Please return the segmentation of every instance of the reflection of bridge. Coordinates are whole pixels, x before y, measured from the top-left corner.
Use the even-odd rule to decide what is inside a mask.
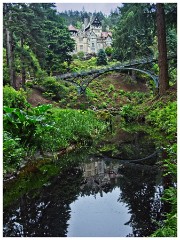
[[[147,70],[143,70],[138,68],[136,68],[136,66],[145,65],[153,62],[157,62],[158,60],[153,58],[149,58],[147,59],[135,60],[128,63],[117,64],[113,66],[109,67],[105,67],[100,69],[96,69],[88,71],[69,73],[57,76],[56,77],[57,80],[62,80],[70,83],[77,87],[77,89],[80,94],[85,92],[85,91],[88,86],[92,81],[93,80],[103,74],[114,71],[127,71],[132,70],[140,72],[146,74],[152,78],[150,79],[153,79],[155,86],[155,88],[158,88],[159,82],[158,76],[151,72]],[[169,59],[175,58],[175,56],[171,56],[167,58]]]

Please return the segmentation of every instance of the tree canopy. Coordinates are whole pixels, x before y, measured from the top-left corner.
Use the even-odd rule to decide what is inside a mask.
[[[31,73],[36,74],[37,70],[37,66],[50,74],[55,70],[61,71],[60,67],[63,62],[71,60],[70,53],[74,48],[74,42],[71,38],[68,30],[63,21],[56,11],[54,4],[36,3],[15,3],[17,4],[4,3],[4,32],[3,45],[6,50],[7,66],[9,70],[10,83],[16,88],[16,77],[21,73],[22,83],[23,87],[27,76],[30,77]],[[35,64],[34,58],[38,61],[38,64]]]

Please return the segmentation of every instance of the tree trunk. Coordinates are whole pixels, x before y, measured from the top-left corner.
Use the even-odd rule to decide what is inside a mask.
[[[132,70],[131,77],[132,75],[132,80],[135,81],[136,81],[136,71],[134,70]]]
[[[168,70],[167,52],[166,39],[166,34],[165,17],[164,8],[162,3],[158,3],[156,4],[157,8],[157,30],[158,44],[159,58],[158,56],[159,74],[159,93],[161,97],[166,91],[169,87]]]
[[[25,89],[26,75],[25,63],[25,59],[23,53],[24,41],[22,37],[21,39],[21,46],[22,50],[21,59],[21,69],[22,83],[22,88]]]
[[[10,83],[10,85],[16,89],[16,78],[15,74],[14,57],[14,49],[13,40],[13,36],[11,30],[10,32],[7,26],[5,27],[6,33],[6,48],[7,52],[6,50],[7,65],[9,69]],[[8,15],[9,13],[9,21],[11,21],[11,14],[9,11]]]

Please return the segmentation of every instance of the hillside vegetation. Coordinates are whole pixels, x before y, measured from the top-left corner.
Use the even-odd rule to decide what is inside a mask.
[[[3,8],[4,12],[3,25],[3,117],[3,169],[4,179],[15,179],[24,166],[43,158],[48,157],[57,162],[64,153],[86,146],[91,146],[107,136],[107,132],[112,134],[113,117],[118,117],[118,123],[116,127],[121,128],[135,124],[143,125],[147,130],[151,127],[150,133],[156,141],[157,145],[162,154],[161,166],[165,176],[169,176],[170,182],[161,199],[171,204],[171,210],[159,224],[159,229],[151,236],[156,237],[177,237],[177,95],[177,61],[176,57],[177,41],[177,3],[170,4],[126,3],[107,19],[99,12],[99,16],[104,21],[103,27],[110,26],[113,33],[113,45],[108,56],[104,55],[108,66],[138,59],[159,57],[159,63],[153,62],[137,67],[157,74],[159,81],[159,89],[155,88],[153,81],[147,74],[130,71],[115,71],[104,74],[90,82],[83,94],[79,94],[75,86],[62,80],[57,81],[55,76],[64,73],[77,72],[95,69],[100,69],[106,66],[99,66],[98,56],[94,56],[88,60],[80,53],[74,56],[70,53],[74,50],[75,44],[68,31],[67,24],[73,12],[58,14],[53,3],[4,3]],[[157,28],[159,18],[163,22],[163,35]],[[17,196],[26,190],[17,188]],[[79,19],[84,15],[80,12],[74,15]],[[167,47],[166,51],[161,48],[164,43]],[[14,195],[10,195],[8,201],[12,200]],[[174,55],[169,60],[166,55]],[[34,188],[35,189],[42,184],[38,183]],[[63,166],[72,163],[63,163]]]

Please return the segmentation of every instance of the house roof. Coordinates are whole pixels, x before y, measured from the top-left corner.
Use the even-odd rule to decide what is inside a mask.
[[[85,28],[86,31],[90,26],[92,23],[93,25],[93,22],[97,19],[99,21],[98,17],[96,15],[92,16],[92,17],[89,21]]]
[[[78,29],[76,29],[73,25],[69,25],[68,28],[69,31],[76,31],[77,33]]]
[[[101,34],[102,38],[107,38],[108,36],[112,37],[112,33],[110,32],[102,32]]]

